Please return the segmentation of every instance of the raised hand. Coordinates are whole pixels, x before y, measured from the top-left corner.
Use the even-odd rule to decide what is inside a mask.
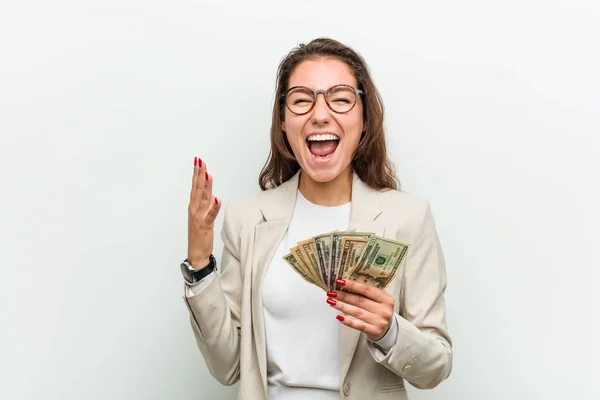
[[[213,179],[211,175],[207,173],[207,166],[202,160],[196,157],[194,160],[194,168],[190,196],[190,201],[188,209],[188,262],[196,269],[200,269],[206,266],[209,262],[209,257],[213,251],[214,239],[214,222],[219,212],[222,203],[217,198],[213,196],[212,189]]]

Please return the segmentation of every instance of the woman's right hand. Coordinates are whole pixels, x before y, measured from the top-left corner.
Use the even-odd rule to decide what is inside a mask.
[[[188,262],[196,269],[200,269],[209,264],[209,256],[213,253],[214,233],[214,222],[219,212],[221,205],[220,201],[212,195],[212,187],[213,179],[206,171],[206,164],[200,159],[196,157],[194,160],[194,170],[188,210]]]

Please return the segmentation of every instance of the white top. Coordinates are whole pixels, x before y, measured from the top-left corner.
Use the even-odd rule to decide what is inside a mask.
[[[333,207],[319,206],[310,202],[298,191],[295,208],[287,231],[266,272],[263,285],[263,301],[266,335],[269,399],[276,400],[339,400],[340,392],[340,358],[339,353],[341,324],[335,317],[340,313],[326,303],[327,296],[323,290],[303,280],[282,258],[298,242],[320,234],[335,230],[348,230],[350,219],[351,203]],[[382,340],[375,343],[385,355],[395,343],[399,332],[396,321]],[[200,282],[189,287],[188,296],[192,296],[200,291],[202,287],[212,279],[212,274]]]
[[[340,323],[335,317],[340,313],[326,303],[327,297],[323,290],[307,282],[288,265],[282,258],[298,242],[329,231],[349,229],[351,203],[335,207],[322,207],[309,202],[298,190],[295,208],[287,231],[266,272],[263,287],[263,301],[265,318],[269,399],[312,399],[317,400],[334,399],[339,400],[340,379],[339,374],[339,363]]]

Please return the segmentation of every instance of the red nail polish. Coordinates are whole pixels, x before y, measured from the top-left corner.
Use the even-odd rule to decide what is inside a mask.
[[[198,159],[198,166],[201,167],[202,167],[202,161],[199,157]]]
[[[218,199],[219,198],[215,197],[215,204],[218,204]]]
[[[336,279],[336,283],[341,286],[345,286],[346,285],[346,281],[343,279]]]
[[[328,293],[327,291],[327,296],[329,297],[333,297],[333,298],[337,297],[337,292],[329,291]]]
[[[335,319],[337,319],[341,322],[345,321],[344,320],[344,316],[340,315],[339,315],[335,317],[337,318]]]
[[[209,175],[206,171],[205,176],[206,180],[208,181],[209,179]]]
[[[328,298],[327,301],[327,303],[331,305],[331,306],[335,306],[336,304],[336,300],[335,300]]]
[[[197,157],[195,157],[194,160],[194,166],[197,166]]]

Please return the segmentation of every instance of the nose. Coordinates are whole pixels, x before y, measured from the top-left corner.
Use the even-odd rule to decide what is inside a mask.
[[[331,117],[330,110],[326,102],[324,93],[318,93],[317,95],[316,102],[312,111],[312,115],[311,119],[316,123],[325,123],[329,121]]]

